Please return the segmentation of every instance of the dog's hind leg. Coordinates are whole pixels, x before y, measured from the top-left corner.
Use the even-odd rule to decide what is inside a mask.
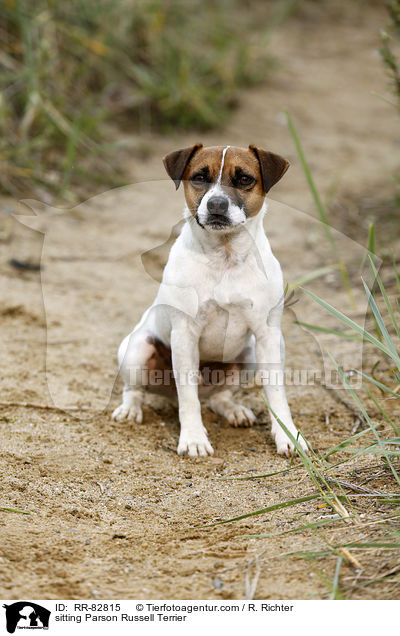
[[[210,396],[208,405],[212,411],[222,416],[234,427],[250,427],[257,420],[252,410],[234,401],[233,391],[225,385],[220,388],[215,390]],[[240,386],[240,367],[244,370],[254,370],[255,358],[255,338],[251,334],[245,347],[233,365],[226,365],[225,371],[238,372],[238,379],[237,386]],[[235,368],[238,362],[240,365],[239,370]]]
[[[233,395],[230,389],[216,390],[209,398],[209,406],[211,410],[227,419],[230,424],[235,427],[241,426],[246,427],[252,426],[256,419],[256,417],[250,409],[240,404],[236,403],[233,399]]]
[[[113,411],[112,418],[117,421],[121,421],[125,419],[134,421],[140,424],[143,420],[142,406],[144,389],[142,388],[134,388],[128,385],[124,385],[122,397],[122,404]]]
[[[145,331],[138,331],[131,334],[124,339],[121,344],[118,353],[118,358],[120,369],[120,374],[124,382],[124,385],[121,405],[114,410],[112,414],[112,419],[119,421],[126,419],[141,423],[143,419],[142,406],[144,395],[144,373],[146,372],[148,360],[152,353],[153,349],[146,339],[148,335]]]

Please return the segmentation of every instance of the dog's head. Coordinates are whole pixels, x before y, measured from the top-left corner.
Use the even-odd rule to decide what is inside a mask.
[[[266,193],[283,175],[289,166],[288,162],[280,156],[251,145],[248,149],[231,146],[203,147],[201,143],[169,153],[163,159],[164,165],[168,174],[178,188],[182,180],[184,182],[185,196],[188,209],[201,227],[209,231],[229,232],[258,214],[262,207]]]

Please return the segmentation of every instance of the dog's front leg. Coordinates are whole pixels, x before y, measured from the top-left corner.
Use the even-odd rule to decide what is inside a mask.
[[[280,326],[266,326],[256,337],[256,360],[261,373],[262,384],[270,411],[272,426],[271,432],[275,440],[278,453],[289,456],[294,450],[294,444],[282,428],[277,417],[297,440],[303,450],[307,450],[306,443],[295,427],[287,400],[284,379],[285,357],[285,345]]]
[[[179,404],[180,435],[178,447],[178,454],[187,454],[191,456],[205,456],[213,454],[213,449],[207,438],[207,432],[202,422],[200,403],[198,396],[199,356],[199,335],[184,322],[180,327],[173,328],[171,335],[171,346],[173,370],[177,389]]]

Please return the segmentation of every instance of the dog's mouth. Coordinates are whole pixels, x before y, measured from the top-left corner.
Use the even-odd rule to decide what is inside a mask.
[[[206,219],[205,226],[214,230],[225,230],[230,227],[232,227],[232,222],[225,216],[217,214],[209,214]]]

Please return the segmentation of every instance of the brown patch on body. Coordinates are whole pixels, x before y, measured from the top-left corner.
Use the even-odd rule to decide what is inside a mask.
[[[149,372],[149,383],[146,388],[152,392],[163,395],[172,396],[176,395],[176,384],[173,375],[171,349],[156,337],[148,335],[145,342],[150,346],[150,354],[147,360],[147,369]],[[239,382],[239,375],[241,370],[248,368],[248,364],[243,362],[247,350],[245,350],[239,355],[237,360],[227,363],[216,361],[200,361],[199,369],[201,373],[199,384],[199,392],[202,397],[217,387],[222,387],[226,384],[225,379],[228,378],[237,386]],[[158,378],[163,378],[165,382],[153,382]]]

